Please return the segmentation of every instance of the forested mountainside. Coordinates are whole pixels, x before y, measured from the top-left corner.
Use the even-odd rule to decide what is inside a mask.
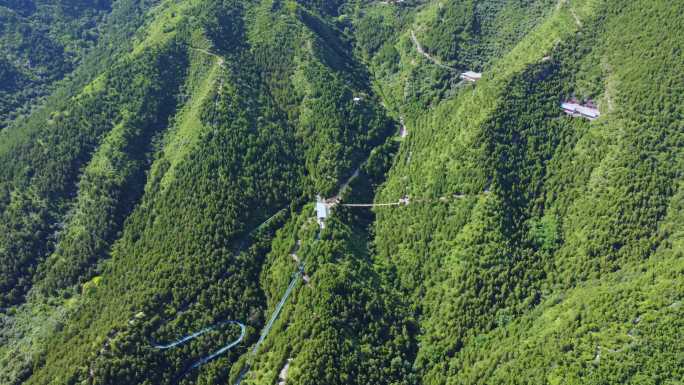
[[[69,0],[48,1],[40,0],[1,0],[0,5],[0,48],[2,52],[0,59],[0,131],[12,122],[26,117],[50,95],[54,99],[71,95],[81,88],[104,68],[114,62],[120,53],[130,49],[130,39],[145,20],[145,10],[152,6],[152,2],[128,0],[115,2],[100,0],[87,1]],[[97,48],[98,54],[92,53]],[[61,82],[67,78],[71,81]]]
[[[659,0],[410,0],[399,1],[315,0],[0,1],[0,342],[0,384],[393,384],[682,384],[684,380],[684,167],[684,3]]]

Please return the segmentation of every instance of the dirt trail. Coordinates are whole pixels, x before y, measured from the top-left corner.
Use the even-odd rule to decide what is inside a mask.
[[[582,27],[582,23],[578,16],[573,8],[570,8],[570,11],[572,15],[575,20],[575,22],[578,27]]]
[[[218,62],[219,66],[224,67],[225,62],[223,57],[219,56],[219,55],[209,51],[205,49],[190,47],[193,50],[203,53],[207,55],[212,56],[218,59]]]
[[[326,202],[333,204],[334,204],[338,203],[341,199],[341,197],[345,191],[349,188],[349,186],[353,180],[359,176],[360,170],[360,166],[355,169],[355,170],[353,174],[342,184],[338,190],[337,194],[330,198],[326,199]]]
[[[576,24],[578,27],[582,27],[582,23],[572,6],[569,6],[569,10],[574,19]],[[563,6],[567,4],[567,0],[559,0],[555,7],[556,11],[560,10]]]
[[[608,112],[612,112],[615,110],[615,106],[614,97],[616,93],[616,81],[612,74],[613,73],[612,66],[608,62],[604,61],[602,64],[603,70],[605,74],[605,94],[604,94],[606,102],[607,102]]]
[[[289,368],[291,364],[292,360],[292,358],[291,358],[286,361],[286,362],[284,366],[281,370],[279,374],[279,380],[278,385],[285,385],[288,377]]]
[[[459,71],[456,69],[448,66],[444,64],[438,59],[434,57],[427,52],[426,52],[417,38],[415,31],[411,30],[411,38],[416,48],[417,52],[425,57],[434,64],[445,69],[452,71]]]

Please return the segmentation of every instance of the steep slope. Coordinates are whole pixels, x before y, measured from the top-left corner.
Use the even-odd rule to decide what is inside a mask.
[[[667,319],[645,326],[668,342],[659,348],[644,341],[644,352],[662,350],[662,366],[656,368],[646,355],[619,363],[631,351],[603,346],[610,354],[609,362],[593,361],[596,348],[587,339],[611,338],[611,330],[625,328],[639,316],[621,313],[634,297],[617,293],[583,304],[594,286],[599,293],[611,286],[604,282],[611,279],[620,290],[650,293],[631,266],[640,266],[641,274],[654,274],[652,285],[676,292],[678,280],[671,275],[656,279],[660,267],[647,261],[661,259],[656,251],[663,240],[660,229],[681,175],[678,165],[682,159],[679,101],[677,79],[683,66],[676,60],[682,45],[666,32],[681,27],[676,16],[681,10],[666,3],[630,5],[574,2],[560,3],[556,13],[506,58],[494,65],[474,92],[441,106],[430,117],[419,119],[408,128],[412,133],[407,147],[401,151],[380,201],[403,195],[431,197],[492,192],[455,203],[378,212],[376,244],[381,262],[397,272],[397,282],[415,297],[414,302],[422,312],[420,346],[416,363],[424,383],[520,383],[554,381],[569,383],[640,383],[646,378],[677,379],[680,361],[670,354],[680,346]],[[559,101],[574,96],[599,100],[603,116],[593,123],[568,119],[560,113]],[[568,333],[587,331],[589,335],[566,334],[563,321],[548,325],[560,307],[577,318]],[[677,314],[678,295],[664,300],[672,313]],[[625,26],[637,18],[646,25],[637,31]],[[644,75],[639,69],[649,68],[659,81]],[[677,270],[677,258],[662,262]],[[523,330],[533,323],[540,336]],[[548,341],[565,334],[564,344]],[[511,340],[502,348],[502,335]]]
[[[65,87],[74,90],[84,85],[93,75],[112,63],[117,55],[129,48],[130,39],[143,22],[143,14],[154,3],[150,1],[51,1],[33,0],[23,1],[8,0],[0,2],[0,44],[3,54],[0,60],[0,130],[27,116],[46,99],[54,101],[65,95],[58,91]]]
[[[683,6],[663,1],[546,0],[512,1],[413,1],[395,2],[252,0],[166,0],[152,3],[131,1],[71,5],[103,9],[97,41],[73,58],[64,80],[41,83],[49,97],[25,119],[13,118],[0,139],[0,301],[0,384],[370,384],[631,383],[676,384],[684,374],[678,330],[682,328],[682,168],[684,160],[681,40]],[[592,121],[565,115],[559,105],[569,99],[596,103],[602,116]],[[318,194],[335,202],[323,225],[311,203]],[[483,78],[474,84],[460,80],[461,70],[482,70]],[[82,18],[67,28],[51,22],[50,28],[80,31]],[[16,79],[0,65],[1,80]]]
[[[50,378],[66,381],[89,378],[118,384],[125,378],[166,382],[184,374],[192,356],[211,349],[211,344],[191,345],[166,354],[150,350],[150,342],[230,317],[248,323],[248,341],[262,322],[263,296],[256,280],[264,253],[260,248],[247,250],[253,229],[272,214],[316,190],[327,194],[367,151],[393,129],[368,88],[363,70],[354,60],[345,41],[330,38],[327,22],[302,7],[287,7],[271,16],[272,4],[218,4],[200,1],[192,3],[163,3],[152,10],[148,33],[113,69],[101,75],[68,104],[82,108],[81,116],[67,106],[65,127],[82,126],[83,131],[56,131],[49,147],[82,150],[62,155],[46,153],[45,167],[35,160],[26,163],[40,172],[25,172],[21,162],[5,172],[9,192],[25,185],[35,194],[24,199],[11,192],[4,215],[9,219],[24,220],[18,212],[34,210],[52,220],[34,216],[11,227],[18,234],[4,240],[5,244],[23,248],[23,255],[8,250],[7,258],[18,258],[18,271],[7,271],[8,278],[26,275],[24,288],[29,288],[33,266],[39,266],[30,300],[19,312],[31,312],[42,301],[41,296],[55,293],[72,298],[65,304],[57,303],[54,312],[67,307],[75,310],[64,321],[64,331],[47,336],[40,354],[29,359],[43,368],[28,379],[39,384]],[[289,45],[271,47],[276,36],[255,19],[281,17]],[[63,228],[43,250],[49,228],[20,237],[31,226],[48,226],[57,220]],[[17,149],[31,130],[13,132],[16,143],[4,156],[17,158]],[[15,289],[8,303],[21,301],[21,286],[10,280],[6,285]],[[99,109],[109,112],[100,125],[88,122]],[[206,376],[222,378],[228,372],[210,370]],[[364,104],[353,102],[353,95],[365,94]],[[220,358],[223,363],[234,361],[234,354]],[[262,60],[275,54],[283,61]],[[78,145],[68,143],[69,138],[81,138]],[[10,346],[7,357],[17,352]],[[51,204],[36,206],[43,199]]]

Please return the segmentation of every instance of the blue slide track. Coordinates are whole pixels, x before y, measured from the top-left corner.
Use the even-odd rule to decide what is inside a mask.
[[[285,304],[288,298],[301,277],[301,270],[296,273],[294,277],[291,281],[285,293],[277,305],[269,321],[262,331],[259,339],[255,346],[254,346],[252,354],[256,354],[257,350],[269,333],[280,312]]]
[[[153,348],[160,350],[166,350],[175,348],[184,344],[220,327],[227,325],[238,325],[241,330],[240,336],[235,340],[213,353],[207,356],[202,358],[193,364],[189,369],[195,369],[207,363],[225,353],[241,342],[242,342],[246,334],[246,326],[240,322],[231,320],[219,323],[205,328],[199,331],[183,337],[167,344],[154,344]]]

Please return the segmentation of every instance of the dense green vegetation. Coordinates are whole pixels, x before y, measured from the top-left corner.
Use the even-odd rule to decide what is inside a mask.
[[[646,20],[637,4],[624,9],[608,4],[584,21],[585,32],[561,43],[551,52],[539,51],[537,61],[548,55],[551,60],[529,66],[506,82],[493,112],[471,133],[452,135],[448,130],[467,130],[473,123],[448,123],[449,116],[475,116],[478,108],[465,98],[450,103],[450,111],[438,111],[432,120],[419,119],[411,158],[427,176],[416,174],[413,167],[399,160],[395,172],[402,181],[388,186],[384,196],[410,191],[416,194],[474,193],[486,188],[492,193],[472,202],[466,200],[456,207],[415,208],[410,216],[389,214],[377,221],[378,249],[389,267],[397,270],[397,282],[416,297],[415,303],[423,312],[421,347],[416,363],[424,383],[475,383],[484,379],[493,383],[655,383],[679,379],[681,361],[663,347],[661,367],[631,351],[656,351],[659,341],[633,338],[640,317],[659,317],[658,305],[625,314],[629,301],[661,301],[649,287],[663,285],[677,291],[674,275],[660,277],[662,271],[648,259],[658,260],[665,216],[681,175],[673,165],[681,160],[681,133],[672,124],[679,113],[669,107],[640,104],[639,99],[673,101],[677,92],[639,77],[637,68],[656,65],[662,77],[674,79],[678,75],[655,64],[642,63],[638,52],[658,52],[659,40],[675,49],[676,43],[658,28],[645,40],[624,25],[630,17]],[[557,105],[563,98],[573,97],[601,99],[604,117],[592,124],[560,117]],[[663,330],[670,347],[682,346],[670,332],[671,323],[665,318],[643,327]],[[634,292],[596,297],[591,292],[607,289],[606,279]],[[674,22],[672,10],[663,4],[651,7],[654,27],[658,16]],[[616,84],[628,84],[643,91],[617,96]],[[669,145],[649,141],[650,130],[658,131]],[[664,300],[675,313],[681,298],[677,295]],[[678,258],[672,254],[668,263],[677,271]],[[475,92],[484,92],[495,84],[485,82]],[[561,307],[566,312],[562,322],[555,321]],[[435,149],[449,148],[442,156]],[[613,71],[619,64],[621,75]],[[615,17],[611,23],[599,22]]]
[[[0,1],[0,164],[0,384],[236,384],[275,384],[285,372],[287,384],[679,384],[684,376],[684,345],[681,340],[684,282],[684,142],[683,119],[682,4],[663,1],[545,0],[388,2],[263,0],[105,1]],[[237,338],[240,329],[227,324],[171,350],[152,348],[229,319],[246,324],[246,338],[236,346],[200,368],[191,366]],[[355,203],[392,203],[408,196],[410,204],[369,208],[336,206],[322,229],[314,219],[314,196],[333,197],[355,172],[339,199]],[[602,116],[594,121],[564,116],[558,105],[570,97],[597,103]],[[291,281],[301,275],[263,344],[256,343]],[[459,81],[460,69],[482,70],[484,77],[474,85]],[[404,124],[409,136],[396,135]]]
[[[0,60],[0,129],[4,128],[8,123],[30,110],[30,104],[35,98],[46,95],[51,89],[51,85],[73,71],[78,62],[97,39],[96,23],[110,10],[110,1],[10,1],[0,2],[0,48],[3,52],[3,56]]]

